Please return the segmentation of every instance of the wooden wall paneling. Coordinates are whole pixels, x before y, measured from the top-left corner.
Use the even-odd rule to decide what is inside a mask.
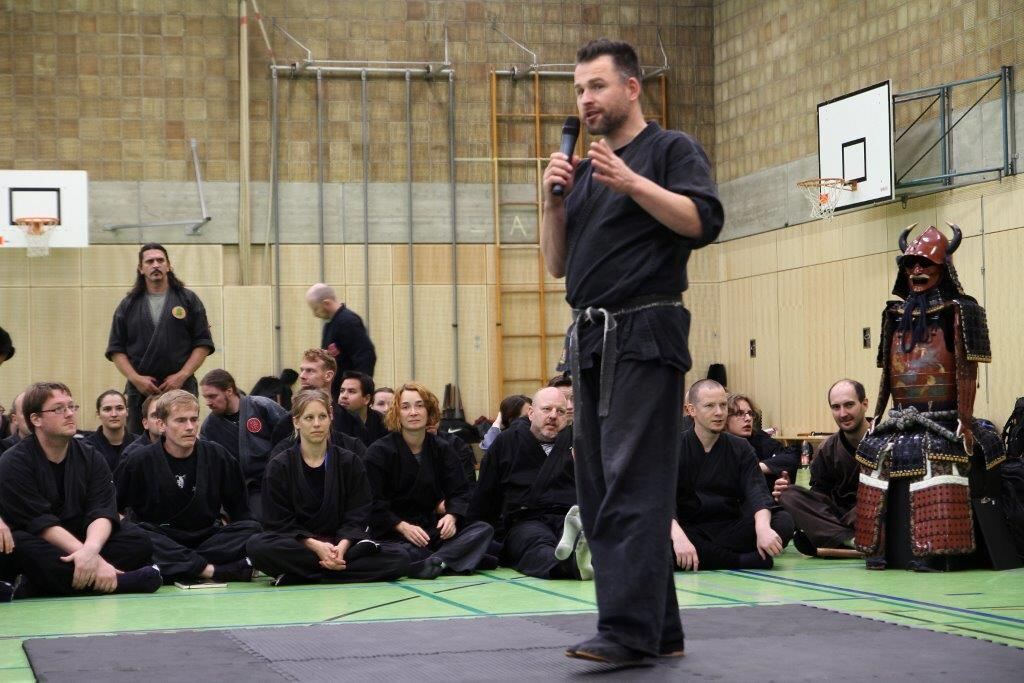
[[[77,388],[79,400],[83,406],[79,422],[87,428],[94,428],[98,426],[98,418],[95,413],[95,399],[101,392],[111,388],[123,391],[126,385],[126,380],[105,356],[113,313],[125,294],[125,286],[110,286],[108,287],[91,287],[82,289],[82,385]]]
[[[411,378],[424,384],[443,399],[444,384],[453,381],[453,335],[452,294],[450,285],[421,285],[416,288],[417,314],[415,320],[415,328],[417,352],[417,377]]]
[[[537,292],[529,291],[525,292],[505,292],[502,297],[502,335],[510,335],[539,334],[541,330],[537,330],[539,297]]]
[[[983,259],[989,256],[984,250],[983,236],[964,238],[952,259],[965,292],[974,297],[985,307],[987,294],[992,291],[986,285]],[[989,394],[986,383],[991,380],[991,373],[984,373],[984,365],[979,369],[978,378],[979,385],[975,402],[975,413],[980,416],[986,414],[989,408]]]
[[[988,376],[988,408],[986,412],[975,411],[976,416],[989,418],[1001,429],[1012,410],[1016,398],[1024,394],[1024,356],[1021,352],[1021,339],[1024,334],[1024,317],[1020,312],[1020,300],[1021,264],[1024,260],[1024,230],[1011,230],[985,235],[987,295],[986,307],[992,347],[993,360],[992,364],[982,364],[978,374],[983,377]]]
[[[721,353],[720,360],[725,364],[729,388],[739,391],[747,390],[754,385],[753,359],[749,358],[749,340],[753,338],[749,310],[751,291],[751,283],[749,278],[722,282],[720,314],[721,336],[720,349]],[[698,367],[692,379],[688,378],[690,383],[700,376],[706,374],[707,367]]]
[[[804,253],[805,243],[804,236],[816,223],[810,222],[789,227],[779,230],[776,241],[777,247],[777,258],[779,270],[788,270],[805,266],[806,260]]]
[[[950,193],[936,196],[936,225],[948,236],[951,232],[946,223],[953,223],[960,227],[965,237],[976,236],[982,234],[982,202],[980,197],[973,197],[959,200],[956,195]]]
[[[500,250],[502,279],[502,283],[506,285],[532,285],[538,283],[538,264],[536,249],[508,247]]]
[[[307,349],[320,346],[323,326],[323,321],[314,317],[304,298],[307,286],[282,286],[281,291],[281,323],[282,327],[281,342],[281,354],[283,367],[298,370],[302,353]],[[272,289],[270,296],[273,302],[274,293]],[[340,295],[344,296],[344,289],[340,289]]]
[[[546,332],[548,336],[563,337],[572,320],[572,309],[565,300],[565,293],[564,289],[549,290],[545,291]]]
[[[273,302],[272,288],[268,286],[227,286],[223,288],[224,323],[222,336],[224,352],[222,357],[211,356],[208,361],[210,368],[223,367],[233,375],[239,387],[248,392],[261,376],[274,374],[273,361],[274,357]],[[214,363],[215,360],[227,364],[222,366]]]
[[[487,283],[488,263],[488,245],[476,244],[459,244],[457,248],[458,272],[458,284],[463,285],[481,285]]]
[[[273,248],[272,244],[265,248],[261,242],[252,244],[250,255],[252,263],[249,284],[262,285],[272,284],[274,275],[272,258]],[[242,285],[239,257],[239,250],[237,245],[223,245],[223,276],[225,285]]]
[[[839,222],[840,229],[841,257],[846,258],[852,258],[881,253],[892,247],[888,242],[888,233],[886,213],[886,207],[876,207],[838,216],[835,220]]]
[[[222,287],[203,287],[190,287],[199,297],[204,305],[216,349],[195,372],[198,381],[209,370],[216,368],[226,369],[234,375],[240,387],[246,390],[250,389],[251,385],[244,385],[236,374],[236,369],[230,365],[234,341],[247,330],[250,323],[245,316],[236,317],[232,320],[242,320],[240,329],[231,330],[232,337],[226,328],[225,315],[224,291]],[[268,355],[263,361],[266,370],[259,374],[270,374],[273,370],[273,355]],[[200,399],[200,414],[203,418],[208,412],[204,402]]]
[[[171,264],[177,276],[183,280],[189,288],[193,288],[201,286],[220,286],[224,283],[223,270],[223,250],[221,245],[167,244],[166,246]],[[137,257],[132,262],[132,271],[137,265]]]
[[[844,318],[841,306],[837,305],[836,294],[843,277],[841,268],[835,264],[824,264],[780,273],[778,285],[780,348],[786,349],[780,358],[780,372],[782,415],[780,423],[785,434],[813,430],[830,430],[835,426],[821,401],[822,392],[846,372],[843,334]]]
[[[29,268],[29,260],[26,249],[16,248],[0,247],[0,286],[7,287],[24,287],[30,285]]]
[[[280,257],[281,285],[301,286],[307,289],[319,280],[319,257],[320,249],[318,245],[293,244],[280,246]],[[341,287],[347,282],[346,253],[344,245],[326,245],[324,250],[325,260],[326,282],[336,288]],[[362,276],[362,270],[360,270],[360,283]]]
[[[80,284],[84,287],[119,287],[123,296],[132,286],[137,276],[138,255],[139,245],[93,245],[81,250],[81,277]],[[176,273],[178,264],[172,259]]]
[[[392,252],[392,245],[369,245],[370,284],[390,284],[393,280],[393,275],[391,258]],[[344,245],[345,270],[345,284],[361,286],[365,284],[364,275],[364,248],[362,244]],[[417,274],[421,271],[422,262],[416,262]]]
[[[30,291],[28,287],[1,286],[0,291],[0,312],[2,312],[2,326],[11,335],[16,354],[0,368],[0,403],[10,410],[14,396],[37,378],[33,373],[33,341]],[[4,260],[3,255],[13,253],[0,250],[0,266],[5,267],[11,262]],[[7,280],[7,272],[5,269],[3,281],[6,286]],[[27,285],[27,266],[24,274]],[[18,250],[24,259],[24,250]]]
[[[889,264],[893,257],[884,253],[845,261],[842,265],[841,295],[838,291],[834,305],[842,310],[844,320],[842,340],[842,348],[845,354],[845,369],[842,376],[859,381],[865,386],[869,400],[869,411],[873,412],[880,378],[880,371],[876,366],[876,357],[881,332],[880,328],[881,314],[886,302],[892,298]],[[870,344],[868,348],[863,348],[863,331],[865,327],[869,328]],[[823,400],[824,392],[817,392],[816,397]]]
[[[415,284],[446,284],[452,282],[452,265],[450,245],[440,244],[419,244],[414,246]],[[392,245],[393,263],[393,281],[397,283],[408,283],[408,245]]]
[[[723,362],[721,350],[721,300],[720,291],[724,285],[717,283],[691,283],[688,290],[683,294],[683,301],[691,316],[688,344],[692,361],[692,369],[687,374],[686,380],[687,384],[705,377],[710,363]]]
[[[1014,178],[1005,179],[1003,183],[1012,183],[1016,186],[1011,191],[987,193],[980,199],[985,230],[988,233],[1017,229],[1024,226],[1024,183]]]
[[[778,274],[772,273],[749,279],[749,298],[744,308],[749,316],[749,337],[757,340],[757,355],[751,361],[752,384],[748,387],[754,398],[761,406],[766,424],[777,424],[781,418],[780,404],[783,392],[790,391],[790,387],[780,379],[780,359],[778,293]]]
[[[410,340],[411,328],[409,289],[407,284],[397,285],[391,288],[392,302],[392,321],[393,339],[389,371],[385,372],[380,361],[380,349],[375,338],[373,340],[378,353],[378,367],[375,372],[375,383],[393,388],[413,378],[412,367],[413,353]],[[422,286],[415,286],[413,290],[414,302],[417,316],[429,314],[420,303],[419,291]],[[417,367],[424,348],[423,340],[416,338],[416,356]]]
[[[395,358],[397,352],[408,356],[408,336],[403,336],[400,340],[396,334],[395,322],[396,318],[394,288],[389,285],[370,285],[370,302],[372,311],[369,321],[368,333],[374,344],[377,357],[374,375],[383,384],[388,381],[403,382],[411,378],[405,377],[396,377]],[[349,284],[344,290],[345,295],[349,301],[360,302],[364,300],[364,287]],[[420,314],[424,307],[417,290],[417,335],[416,342],[419,349],[425,349],[423,338],[419,336]],[[405,329],[408,329],[408,302],[406,298],[404,305],[405,315],[404,319]],[[406,297],[408,291],[405,287],[399,288]],[[357,310],[360,315],[366,324],[366,316]],[[418,364],[422,361],[423,355],[417,355]],[[315,345],[320,343],[319,338]]]
[[[31,287],[68,287],[79,288],[82,278],[81,262],[83,249],[52,249],[47,257],[28,258],[30,281]],[[126,282],[131,283],[130,277]]]
[[[776,236],[776,232],[772,231],[736,240],[727,242],[722,245],[722,264],[723,277],[730,280],[758,275],[776,271],[778,267]]]
[[[548,380],[561,373],[558,369],[563,357],[564,345],[565,340],[564,336],[559,337],[553,336],[547,338],[546,351],[545,357],[546,361],[543,369],[544,375],[542,379],[541,385],[538,389],[546,385]]]
[[[807,224],[803,236],[803,249],[804,265],[809,266],[837,261],[845,258],[843,247],[843,237],[844,229],[837,220],[818,220]]]
[[[487,293],[484,285],[460,285],[458,290],[459,300],[459,326],[458,330],[460,351],[459,370],[459,384],[467,421],[472,423],[479,415],[489,415],[496,407],[491,406],[491,394],[489,369],[493,359],[489,352],[488,336],[489,332],[489,312],[487,304]],[[454,381],[454,376],[448,381]]]
[[[85,404],[88,399],[83,387],[82,324],[81,288],[75,287],[46,287],[36,286],[28,292],[29,306],[30,335],[15,344],[18,354],[31,348],[30,382],[43,381],[59,381],[69,386],[77,402]],[[6,363],[3,369],[6,376]]]
[[[720,261],[724,245],[712,243],[691,253],[687,266],[687,275],[690,283],[717,283],[722,279]]]

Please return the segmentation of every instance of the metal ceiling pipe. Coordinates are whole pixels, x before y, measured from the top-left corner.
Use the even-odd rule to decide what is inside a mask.
[[[406,120],[407,142],[407,210],[408,244],[408,278],[410,358],[410,372],[412,380],[416,378],[415,308],[414,285],[415,266],[414,261],[414,224],[413,201],[413,140],[411,71],[406,71],[405,81],[406,85]]]

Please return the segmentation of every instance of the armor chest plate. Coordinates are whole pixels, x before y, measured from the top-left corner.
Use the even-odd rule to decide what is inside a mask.
[[[927,340],[914,346],[909,353],[904,351],[902,346],[904,335],[909,343],[911,333],[895,333],[892,340],[890,377],[891,381],[891,394],[896,407],[903,408],[913,406],[921,410],[945,410],[955,407],[957,394],[954,353],[947,347],[942,326],[929,323]]]

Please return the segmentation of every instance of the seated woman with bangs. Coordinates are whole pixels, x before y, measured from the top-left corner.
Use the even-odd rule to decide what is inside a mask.
[[[274,578],[277,586],[310,583],[344,583],[394,580],[406,574],[409,564],[408,555],[395,544],[380,544],[370,539],[366,531],[372,509],[373,497],[363,464],[353,452],[327,443],[331,428],[331,398],[324,390],[307,388],[292,398],[292,419],[298,443],[273,457],[267,466],[262,492],[264,533],[254,536],[247,545],[247,553],[256,568]]]

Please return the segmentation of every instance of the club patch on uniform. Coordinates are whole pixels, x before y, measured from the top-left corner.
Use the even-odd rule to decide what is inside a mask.
[[[335,343],[331,342],[325,350],[327,353],[333,357],[339,356],[341,352]]]
[[[246,422],[246,427],[249,432],[255,434],[259,433],[262,429],[263,426],[261,421],[255,417],[250,417]]]
[[[185,309],[181,306],[174,306],[171,311],[172,315],[177,319],[181,320],[185,319],[186,315]]]

